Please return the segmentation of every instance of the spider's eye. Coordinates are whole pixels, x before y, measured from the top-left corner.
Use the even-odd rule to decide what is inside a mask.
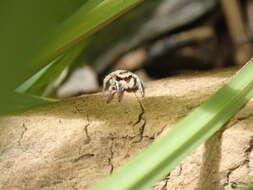
[[[120,77],[116,76],[116,81],[118,81],[122,80]]]
[[[131,80],[132,76],[129,76],[125,78],[124,77],[124,81],[129,82]]]

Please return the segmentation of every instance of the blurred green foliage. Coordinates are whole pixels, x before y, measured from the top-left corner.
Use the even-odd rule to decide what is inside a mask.
[[[126,0],[122,1],[116,0],[45,0],[41,1],[31,0],[2,0],[0,3],[0,21],[1,25],[0,38],[0,57],[1,61],[0,68],[0,84],[2,88],[0,96],[0,113],[5,113],[5,110],[11,110],[11,104],[6,103],[14,100],[8,97],[16,97],[13,91],[21,84],[44,68],[45,71],[46,66],[54,61],[54,65],[60,62],[54,60],[60,56],[65,56],[62,54],[68,54],[67,50],[77,45],[86,38],[119,16],[131,7],[143,0]],[[64,61],[65,67],[74,61],[76,57],[72,56],[67,62]],[[28,107],[38,104],[35,100],[32,104],[25,103],[22,108]],[[18,105],[18,102],[22,105],[22,101],[16,101]],[[74,54],[77,58],[78,53]],[[47,72],[52,72],[47,69]],[[41,87],[41,80],[39,80]],[[44,99],[41,103],[45,102]],[[29,86],[27,89],[31,89]],[[17,109],[15,107],[13,111]],[[51,68],[56,68],[52,66]]]

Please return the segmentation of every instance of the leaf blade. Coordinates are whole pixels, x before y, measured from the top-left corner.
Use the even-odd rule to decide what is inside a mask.
[[[16,113],[20,113],[18,112],[24,111],[29,108],[32,108],[38,106],[55,102],[57,102],[57,100],[48,98],[43,98],[31,95],[27,95],[14,92],[9,92],[11,93],[5,93],[6,97],[3,101],[3,99],[0,100],[0,105],[5,109],[0,109],[0,115],[6,115]]]
[[[48,85],[50,84],[58,78],[65,68],[69,67],[77,58],[83,50],[85,47],[88,41],[84,41],[75,47],[71,49],[66,53],[64,55],[60,56],[53,61],[47,65],[37,73],[30,78],[17,88],[16,91],[22,93],[27,93],[36,95],[41,96],[43,95]]]
[[[44,26],[43,33],[39,33],[39,29],[40,25],[35,23],[33,28],[37,28],[35,34],[27,35],[28,30],[25,30],[22,24],[17,25],[18,28],[7,27],[12,24],[10,24],[4,28],[16,31],[22,28],[23,32],[15,32],[14,34],[8,35],[8,31],[5,31],[1,37],[0,33],[0,38],[3,38],[4,43],[0,44],[0,48],[4,51],[0,51],[0,55],[4,64],[0,66],[0,72],[4,75],[0,75],[0,81],[5,81],[6,79],[16,79],[14,80],[9,80],[9,89],[14,89],[24,81],[40,70],[56,58],[67,51],[69,48],[73,47],[93,33],[119,16],[131,7],[144,0],[126,0],[122,1],[114,0],[107,0],[85,1],[84,2],[80,8],[72,13],[56,19],[56,21]],[[32,5],[28,3],[34,4],[34,1],[28,0],[30,1],[21,3],[24,13],[26,9],[31,12],[28,8]],[[5,19],[11,15],[6,11],[7,7],[1,11],[3,12],[7,12],[4,18],[0,17],[0,21],[7,22],[1,19]],[[15,4],[20,4],[20,1],[16,0],[12,0],[15,8],[12,12],[19,10]],[[49,18],[55,18],[49,15],[54,11],[52,11],[43,17]],[[14,18],[20,18],[16,15],[11,17],[15,17],[9,21],[13,23],[15,20]],[[25,23],[29,15],[28,15],[21,20]],[[16,52],[17,56],[11,56],[10,52]],[[49,6],[53,1],[46,0]],[[39,6],[35,6],[38,10],[36,11],[40,12]],[[47,22],[41,18],[41,23]],[[29,22],[27,26],[33,26]],[[46,2],[42,5],[46,7]],[[16,40],[12,40],[14,35]],[[27,38],[23,39],[24,35]],[[10,67],[13,71],[10,72]]]

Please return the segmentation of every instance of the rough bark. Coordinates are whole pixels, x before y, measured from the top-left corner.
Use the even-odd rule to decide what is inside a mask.
[[[157,137],[166,133],[177,122],[229,80],[235,70],[225,70],[213,72],[183,76],[151,82],[146,85],[146,97],[138,100],[133,94],[126,94],[121,104],[116,101],[106,105],[106,98],[100,94],[86,95],[61,101],[61,102],[32,109],[21,114],[1,118],[0,139],[0,189],[17,189],[21,190],[40,189],[60,190],[65,189],[86,189],[110,174],[118,167],[135,155],[140,152]],[[253,116],[252,112],[253,102],[249,102],[229,123],[226,127],[211,138],[205,145],[201,146],[163,180],[154,187],[155,190],[176,189],[204,189],[227,189],[248,183],[252,174],[253,162],[253,156],[252,152],[253,146],[252,126]]]

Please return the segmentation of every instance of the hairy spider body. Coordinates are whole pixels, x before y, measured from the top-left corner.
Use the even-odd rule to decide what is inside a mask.
[[[115,94],[117,94],[119,103],[122,99],[123,95],[125,91],[130,92],[139,92],[143,98],[144,96],[144,88],[143,83],[139,77],[135,74],[129,71],[125,70],[118,70],[109,74],[104,78],[103,85],[103,90],[104,92],[107,91],[109,92],[107,103],[109,103],[113,98]]]

